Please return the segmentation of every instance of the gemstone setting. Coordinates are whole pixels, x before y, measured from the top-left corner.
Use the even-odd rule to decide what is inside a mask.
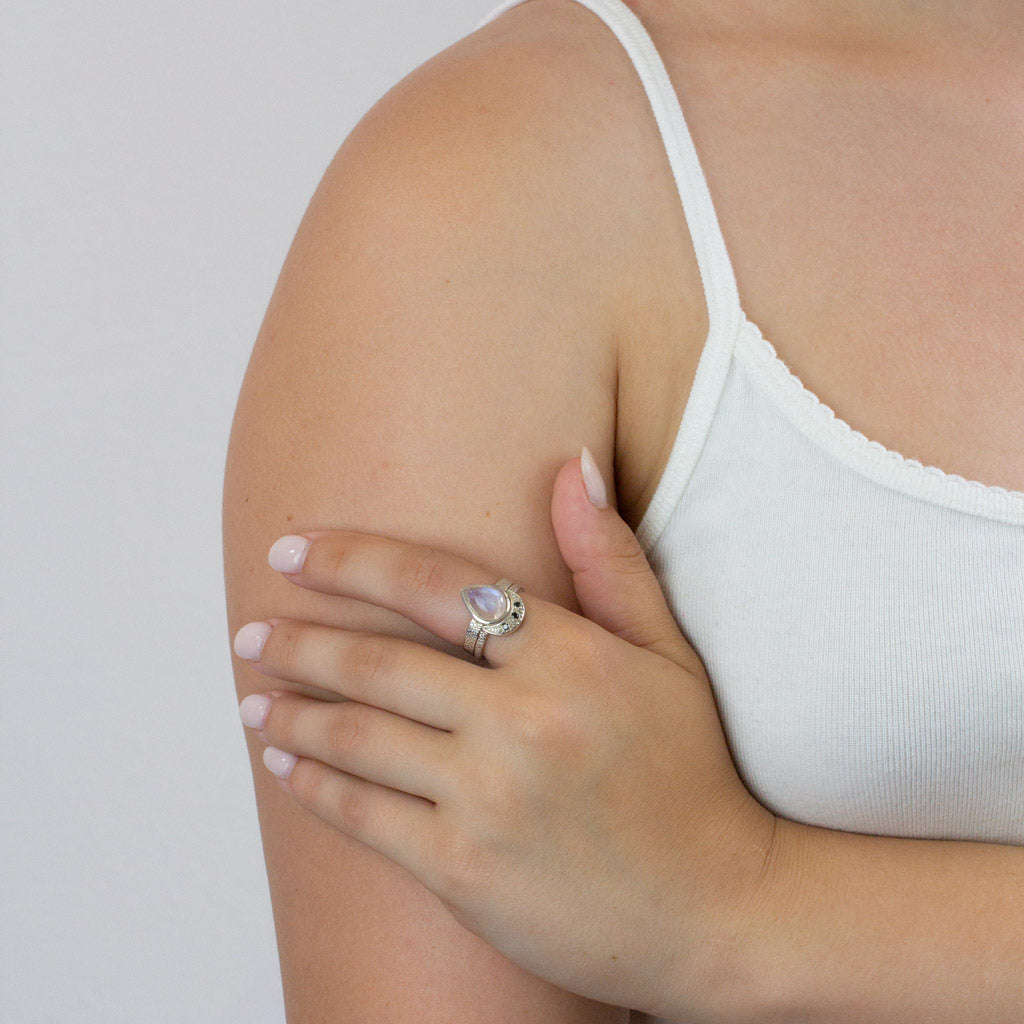
[[[472,616],[483,625],[487,626],[500,624],[510,611],[508,595],[505,591],[494,586],[477,586],[462,589],[461,593],[463,600]]]
[[[464,647],[479,657],[485,634],[496,635],[507,635],[519,628],[525,617],[525,604],[519,593],[520,588],[505,578],[493,586],[476,586],[461,589],[461,597],[471,616]]]

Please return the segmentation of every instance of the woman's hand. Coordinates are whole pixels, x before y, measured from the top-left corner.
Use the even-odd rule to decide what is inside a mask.
[[[401,638],[275,618],[244,626],[235,637],[235,652],[284,685],[242,701],[243,720],[268,744],[264,760],[295,800],[334,827],[399,863],[442,900],[461,923],[530,971],[589,998],[663,1014],[687,1006],[700,1020],[723,988],[744,984],[732,957],[752,923],[776,821],[746,792],[731,761],[703,666],[680,632],[632,532],[613,510],[589,503],[576,458],[558,474],[551,513],[561,551],[574,576],[584,618],[523,590],[526,613],[521,629],[486,640],[484,665],[461,651],[469,617],[460,589],[492,583],[509,566],[484,569],[451,554],[379,536],[345,531],[315,532],[276,543],[271,562],[298,586],[372,603],[397,612],[454,645],[451,654]],[[309,686],[338,695],[335,701],[309,697]]]

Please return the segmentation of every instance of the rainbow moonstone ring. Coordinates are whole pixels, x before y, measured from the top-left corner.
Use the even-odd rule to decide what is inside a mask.
[[[483,658],[483,648],[488,635],[506,635],[512,633],[521,625],[525,615],[525,605],[519,593],[521,588],[507,579],[501,579],[496,585],[462,588],[461,593],[463,601],[470,613],[471,619],[464,641],[464,649],[478,658]]]

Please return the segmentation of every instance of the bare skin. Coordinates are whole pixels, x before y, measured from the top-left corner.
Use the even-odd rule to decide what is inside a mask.
[[[586,442],[594,452],[624,519],[636,528],[666,464],[703,343],[707,320],[692,249],[658,133],[632,66],[605,25],[572,0],[531,0],[452,48],[399,87],[352,135],[314,200],[275,292],[240,399],[229,458],[225,502],[230,629],[271,614],[430,639],[396,619],[289,589],[265,569],[265,551],[280,534],[339,526],[427,542],[516,573],[527,589],[574,609],[571,579],[559,567],[546,516],[552,472]],[[735,268],[745,310],[804,384],[857,430],[906,456],[986,484],[1024,491],[1024,455],[1018,440],[1024,393],[1021,195],[1024,179],[1024,16],[1011,4],[830,4],[639,0],[633,4],[665,60],[697,143]],[[561,992],[520,971],[457,926],[437,902],[398,869],[302,813],[268,779],[254,742],[253,763],[291,1022],[383,1019],[415,1022],[528,1020],[537,1024],[623,1022],[629,1014]],[[486,465],[459,443],[489,409],[506,401],[522,411],[519,448]],[[235,666],[240,696],[266,685],[247,665]]]
[[[863,21],[849,25],[810,20],[808,4],[668,3],[641,0],[631,5],[652,34],[678,92],[702,161],[735,269],[744,309],[807,388],[862,434],[907,456],[981,483],[1024,491],[1024,450],[1019,443],[1024,386],[1020,325],[1024,318],[1024,219],[1024,133],[1012,130],[1024,113],[1024,16],[1011,5],[968,5],[963,24],[903,16],[873,25],[865,12],[884,5],[860,5]],[[618,453],[620,506],[631,525],[637,525],[666,463],[686,399],[675,376],[657,369],[673,365],[692,384],[701,335],[679,337],[700,297],[681,219],[664,217],[665,230],[651,236],[651,306],[659,318],[622,347],[623,376],[637,385],[620,391]],[[982,14],[1003,14],[1003,35]],[[671,200],[671,181],[659,181],[655,192]],[[666,284],[686,281],[687,293]]]

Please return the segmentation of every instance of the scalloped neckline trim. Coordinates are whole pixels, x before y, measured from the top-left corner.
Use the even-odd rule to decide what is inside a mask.
[[[776,405],[805,436],[855,470],[891,488],[940,505],[1007,522],[1024,525],[1024,493],[966,478],[920,462],[867,437],[843,420],[796,376],[755,324],[744,318],[736,340],[735,353],[745,366],[758,374]]]

